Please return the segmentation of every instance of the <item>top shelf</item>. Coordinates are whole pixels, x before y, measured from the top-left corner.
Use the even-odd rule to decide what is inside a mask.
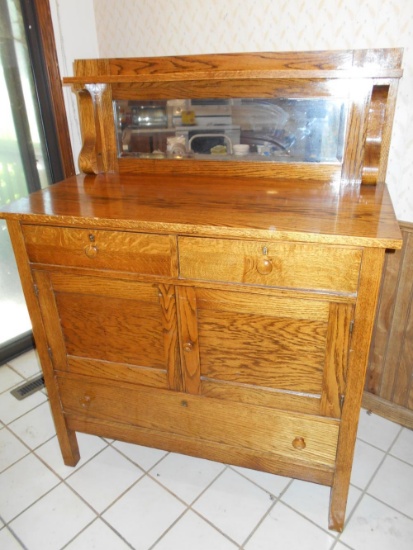
[[[75,76],[62,79],[65,84],[98,83],[167,82],[195,80],[244,79],[319,79],[356,78],[401,78],[401,73],[402,49],[365,49],[357,50],[299,52],[275,52],[174,56],[147,58],[122,58],[79,60],[75,61]],[[91,64],[97,69],[97,73],[90,71]]]

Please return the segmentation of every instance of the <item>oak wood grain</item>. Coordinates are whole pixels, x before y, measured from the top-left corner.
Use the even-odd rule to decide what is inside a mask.
[[[139,178],[133,175],[101,174],[96,176],[80,175],[33,194],[1,209],[0,218],[21,219],[30,224],[39,223],[91,229],[123,230],[156,233],[168,233],[204,236],[308,242],[354,246],[368,246],[390,248],[401,248],[401,235],[386,185],[342,188],[334,183],[266,180],[252,181],[247,178],[215,178],[173,175],[157,176],[142,174]]]
[[[79,450],[75,431],[69,428],[63,413],[58,388],[55,377],[43,318],[39,309],[34,282],[19,222],[9,220],[7,225],[16,259],[25,298],[30,316],[33,332],[47,390],[54,423],[63,459],[66,465],[75,466],[80,458]]]
[[[285,457],[296,458],[303,463],[315,463],[329,467],[334,463],[338,433],[338,421],[315,416],[311,417],[297,413],[293,414],[246,404],[224,403],[219,400],[209,400],[186,393],[170,392],[158,389],[154,390],[120,383],[115,386],[107,382],[70,375],[59,376],[59,385],[64,410],[67,414],[83,412],[90,419],[101,418],[165,432],[217,443],[222,442],[222,433],[226,434],[226,443],[241,448],[255,449],[259,452],[268,452]],[[292,442],[297,435],[303,437],[307,443],[305,449],[298,451],[293,447]]]
[[[337,304],[331,303],[330,309],[323,381],[323,389],[321,394],[320,413],[324,415],[339,418],[341,417],[342,401],[345,395],[346,383],[346,378],[349,354],[349,344],[351,327],[351,323],[353,319],[353,306],[349,304]]]
[[[118,80],[142,79],[147,81],[188,79],[199,80],[210,77],[230,79],[242,75],[262,79],[269,74],[273,76],[275,72],[280,78],[302,73],[305,78],[312,75],[316,78],[326,74],[332,75],[347,73],[358,73],[361,67],[366,75],[370,72],[377,76],[380,71],[387,75],[400,70],[401,50],[378,50],[363,50],[356,52],[349,50],[330,52],[272,52],[232,54],[198,55],[167,57],[129,59],[113,58],[109,62],[105,72],[99,70],[99,77],[114,77]],[[82,77],[91,76],[87,68],[97,60],[78,60],[76,64],[75,77],[65,78],[65,83],[71,83]]]
[[[183,386],[186,392],[193,394],[199,394],[201,389],[200,364],[200,354],[197,315],[196,293],[194,288],[190,287],[181,287],[176,290],[177,293],[180,329],[181,336],[180,341],[183,381]]]
[[[215,174],[235,174],[239,168],[236,161],[206,164],[201,163],[168,161],[153,163],[152,168],[137,158],[116,158],[115,125],[110,99],[130,101],[148,101],[182,98],[261,98],[287,97],[292,98],[340,98],[346,102],[349,112],[343,161],[322,167],[344,183],[358,184],[362,181],[372,184],[384,180],[395,104],[395,92],[401,74],[402,49],[370,50],[327,52],[277,52],[146,58],[76,60],[75,65],[75,76],[64,79],[64,84],[73,84],[75,89],[90,91],[94,109],[93,117],[90,106],[85,102],[85,116],[81,118],[85,140],[83,150],[82,166],[87,172],[96,173],[95,160],[101,161],[99,171],[154,170],[179,171],[183,173],[207,173],[208,169]],[[296,163],[292,166],[282,167],[280,162],[266,163],[243,162],[243,169],[256,176],[279,177],[279,173],[294,173],[296,178],[302,170],[302,177],[319,178],[322,172],[320,163]],[[382,102],[373,91],[385,85],[392,93],[382,95]],[[95,134],[97,139],[86,139]],[[95,147],[89,147],[94,140]],[[385,117],[379,115],[386,111]]]
[[[213,239],[201,239],[180,237],[178,241],[180,260],[180,276],[184,278],[233,282],[271,286],[301,288],[312,288],[320,290],[338,290],[342,292],[354,293],[357,289],[361,255],[361,251],[357,249],[339,249],[321,245],[314,246],[302,244],[236,241]],[[264,258],[269,262],[268,273],[260,273],[260,263]],[[191,260],[194,256],[198,257],[196,263]]]
[[[401,221],[400,226],[403,238],[403,246],[402,250],[386,254],[386,257],[373,336],[365,389],[370,395],[366,396],[371,410],[380,414],[384,413],[393,420],[410,427],[412,423],[410,416],[413,410],[413,348],[412,307],[413,295],[412,291],[413,241],[413,224]]]
[[[77,60],[74,87],[79,93],[84,141],[84,167],[99,174],[76,176],[3,208],[0,216],[8,221],[43,366],[64,460],[73,465],[79,457],[74,431],[82,431],[331,485],[330,528],[343,529],[358,419],[385,248],[401,248],[401,235],[384,180],[401,58],[401,50],[365,50],[361,51],[197,56],[120,60]],[[280,93],[292,97],[339,97],[347,103],[350,115],[342,162],[297,164],[238,162],[177,162],[117,158],[111,98],[185,98],[188,89],[194,97],[272,97]],[[394,391],[399,395],[406,384],[407,361]],[[412,322],[408,320],[406,334],[410,334]]]
[[[345,509],[349,487],[349,483],[358,423],[359,412],[362,399],[365,374],[368,362],[369,346],[374,323],[374,317],[371,313],[375,311],[378,295],[384,258],[384,250],[377,250],[366,248],[363,252],[363,256],[358,297],[354,317],[355,321],[352,336],[346,380],[346,392],[342,410],[340,435],[339,435],[335,473],[330,498],[330,528],[340,531],[344,527]]]
[[[331,485],[333,468],[315,463],[310,464],[299,461],[293,461],[280,455],[253,450],[243,447],[241,452],[239,447],[227,443],[223,441],[215,442],[197,439],[179,434],[171,434],[153,429],[143,428],[129,424],[94,418],[87,418],[83,415],[72,414],[66,415],[67,423],[71,430],[98,435],[104,437],[113,438],[142,445],[209,459],[225,463],[230,462],[231,464],[292,477],[325,485]]]
[[[109,231],[96,231],[81,229],[35,226],[23,226],[23,230],[27,249],[31,262],[58,265],[67,265],[97,269],[113,270],[115,264],[118,271],[132,271],[147,275],[177,275],[177,262],[176,241],[167,235],[150,235]]]

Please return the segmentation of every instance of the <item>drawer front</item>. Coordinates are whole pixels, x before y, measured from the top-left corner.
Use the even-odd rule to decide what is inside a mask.
[[[167,276],[177,276],[177,266],[176,239],[167,235],[157,235],[90,229],[80,229],[26,225],[22,228],[29,258],[31,262],[76,267],[140,273],[148,275]]]
[[[309,289],[341,292],[353,294],[357,291],[362,251],[356,248],[344,248],[312,244],[238,241],[219,239],[180,237],[178,241],[180,270],[180,278],[220,282],[238,283],[300,289]]]
[[[275,410],[247,404],[233,403],[175,392],[118,383],[105,383],[93,378],[66,375],[57,377],[63,409],[66,415],[80,416],[89,421],[96,419],[123,424],[180,436],[201,442],[217,444],[223,442],[232,447],[238,448],[241,454],[243,449],[254,450],[260,453],[273,453],[288,459],[310,464],[318,464],[330,467],[334,465],[337,448],[339,421],[314,416]]]

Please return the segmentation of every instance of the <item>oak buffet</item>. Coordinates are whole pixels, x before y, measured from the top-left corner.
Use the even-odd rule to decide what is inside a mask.
[[[317,482],[331,487],[329,527],[340,531],[343,527],[361,398],[385,250],[401,248],[401,236],[384,180],[401,62],[400,50],[364,50],[360,51],[216,55],[167,58],[82,60],[76,63],[74,77],[66,79],[78,95],[83,143],[79,163],[82,173],[5,207],[0,214],[7,221],[28,306],[64,462],[74,466],[79,459],[76,432],[90,433]],[[131,136],[160,135],[162,121],[148,118],[146,127],[136,113],[168,114],[168,137],[178,135],[174,117],[194,115],[187,105],[204,105],[206,97],[232,116],[237,112],[240,142],[249,134],[250,153],[238,158],[219,144],[222,157],[195,153],[188,147],[187,129],[182,124],[179,153],[162,150],[131,151]],[[278,134],[285,144],[263,159],[255,128],[243,126],[241,106],[252,103],[257,113],[264,108],[277,113]],[[332,160],[321,148],[330,124],[326,111],[341,114],[333,138],[338,154]],[[309,104],[323,101],[322,131],[310,129]],[[285,128],[297,118],[295,130]]]

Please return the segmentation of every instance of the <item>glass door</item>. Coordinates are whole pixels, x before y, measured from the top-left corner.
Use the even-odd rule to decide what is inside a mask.
[[[1,109],[0,140],[0,205],[4,205],[50,184],[51,180],[44,135],[39,110],[20,4],[19,0],[0,0],[0,101]],[[5,222],[1,220],[0,225],[0,351],[15,341],[31,334],[31,324],[27,311]]]

